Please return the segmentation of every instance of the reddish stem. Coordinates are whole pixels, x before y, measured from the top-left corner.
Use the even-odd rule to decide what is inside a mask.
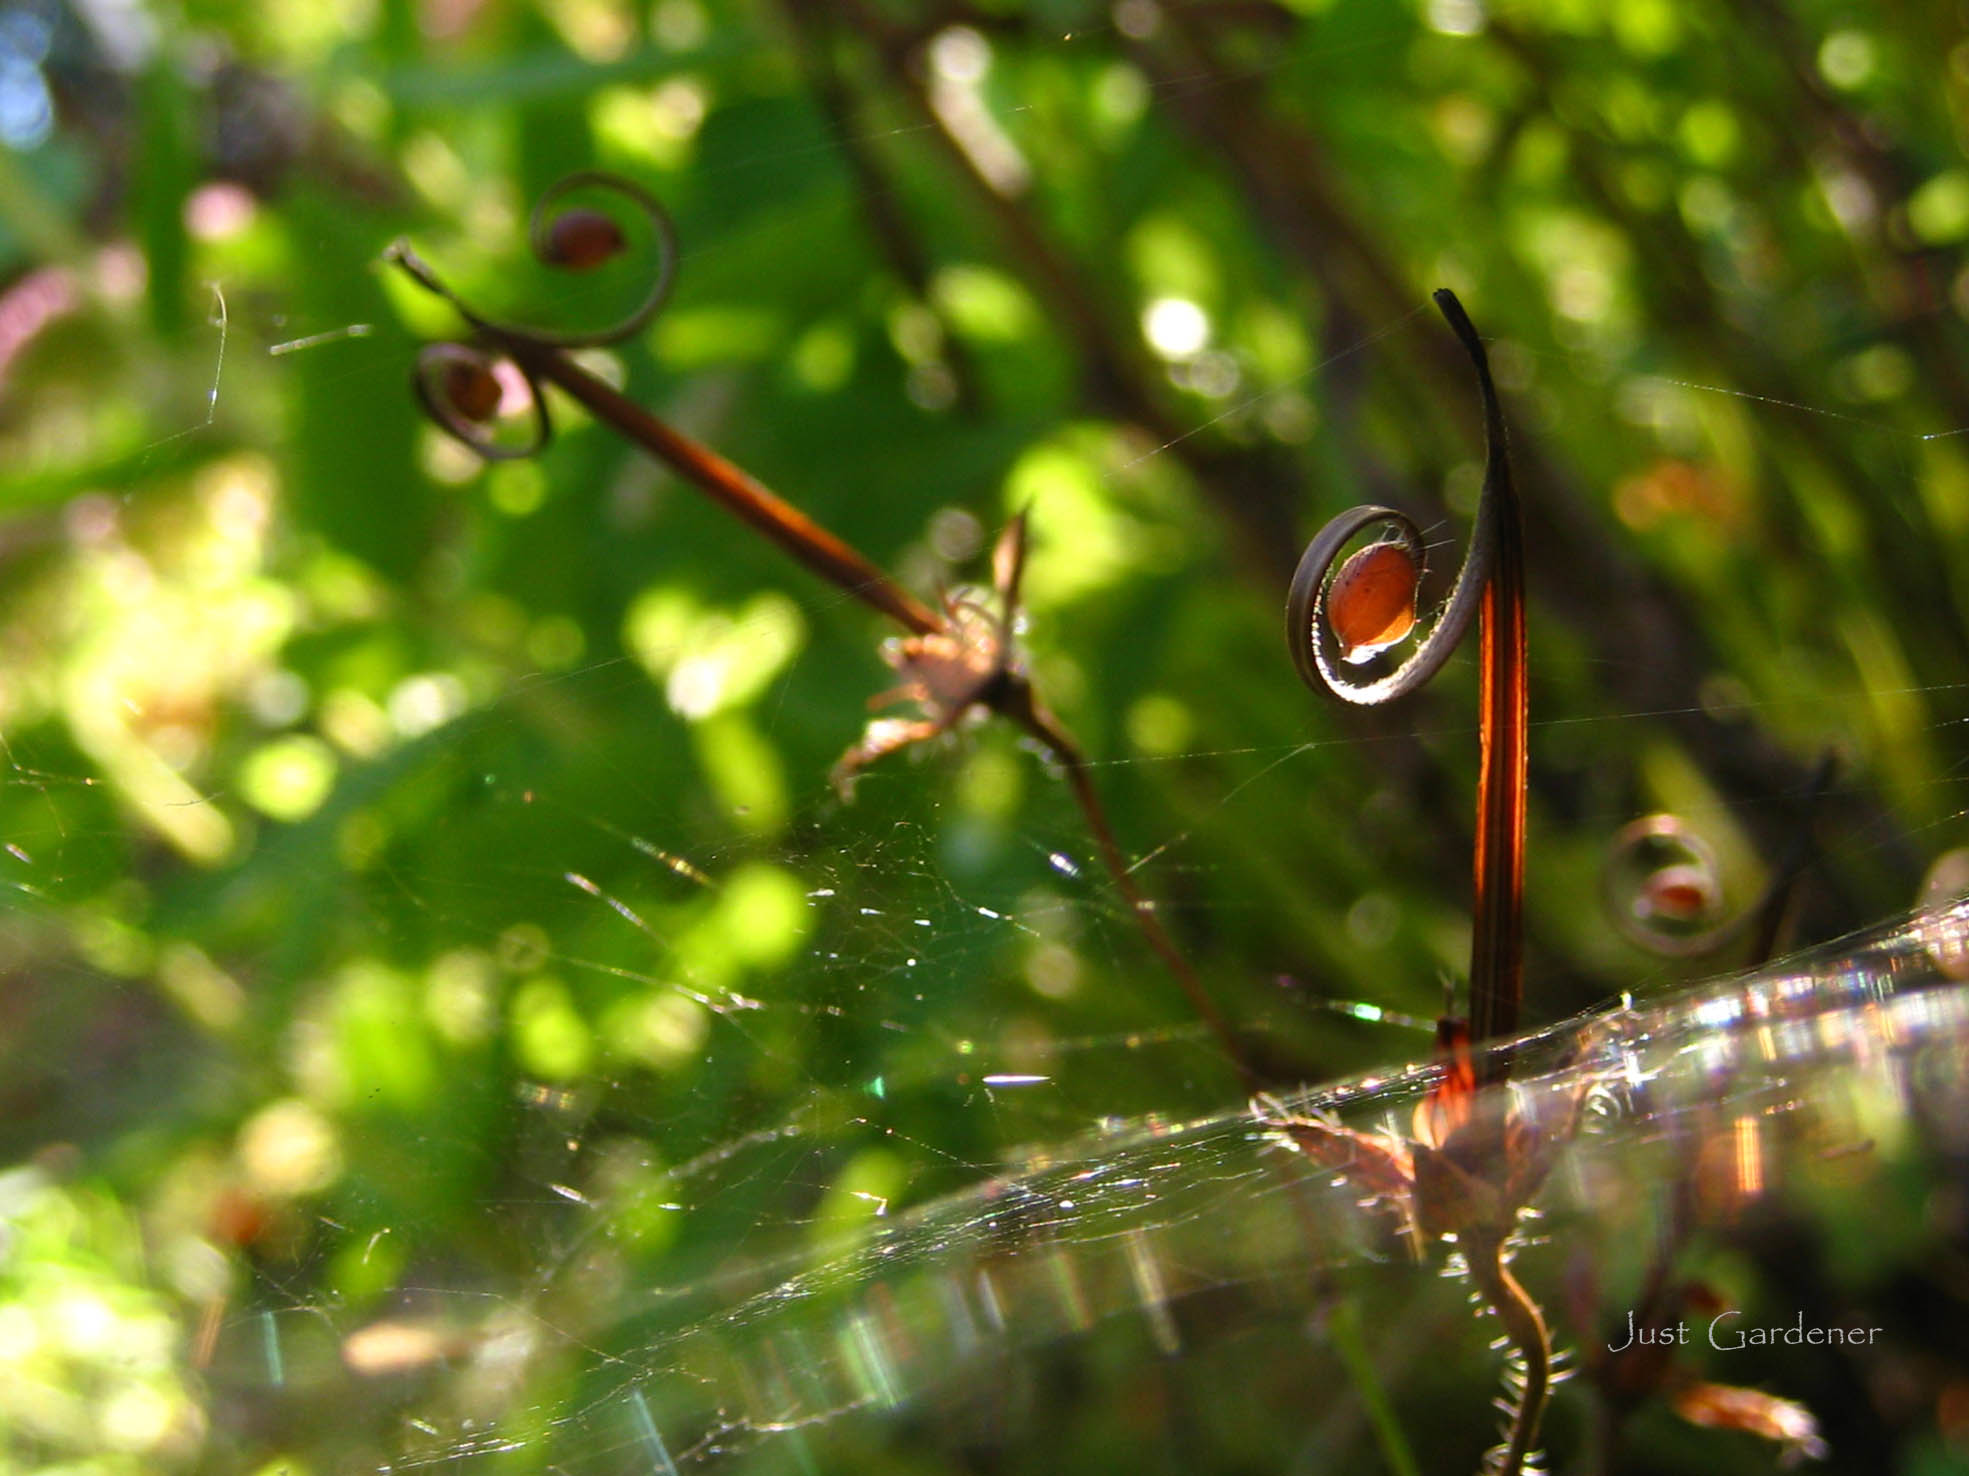
[[[498,333],[499,346],[530,374],[561,389],[599,419],[667,465],[822,578],[833,583],[913,633],[925,636],[943,630],[943,622],[926,606],[842,540],[717,453],[674,428],[571,360],[560,349]]]
[[[1453,293],[1437,291],[1434,300],[1471,359],[1479,380],[1486,422],[1486,487],[1494,537],[1491,567],[1480,606],[1481,766],[1478,786],[1470,992],[1471,1034],[1477,1044],[1517,1034],[1523,990],[1523,877],[1526,820],[1527,710],[1523,515],[1509,469],[1504,424],[1482,341]],[[1479,1068],[1480,1080],[1496,1080],[1508,1072],[1508,1061],[1491,1056]]]
[[[1144,939],[1175,978],[1193,1010],[1218,1043],[1247,1093],[1256,1094],[1264,1085],[1239,1044],[1235,1031],[1161,922],[1155,907],[1135,882],[1101,804],[1084,756],[1052,715],[1039,706],[1028,685],[1020,684],[998,710],[1035,736],[1058,760],[1110,878],[1126,903]]]

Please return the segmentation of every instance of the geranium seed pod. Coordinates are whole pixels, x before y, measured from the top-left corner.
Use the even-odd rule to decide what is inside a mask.
[[[443,390],[445,401],[463,419],[478,423],[489,421],[498,411],[503,395],[502,386],[493,371],[484,363],[469,359],[453,358],[443,368]]]
[[[622,228],[613,219],[597,210],[578,207],[563,212],[550,223],[544,237],[543,258],[550,264],[578,271],[590,270],[601,265],[621,252],[626,244]]]
[[[1324,599],[1326,619],[1346,662],[1361,663],[1408,635],[1415,623],[1415,600],[1419,570],[1406,547],[1402,543],[1385,541],[1368,545],[1350,556],[1331,580]]]
[[[1715,879],[1706,867],[1688,863],[1665,866],[1651,874],[1644,883],[1636,905],[1637,914],[1644,920],[1657,920],[1681,924],[1697,923],[1713,915],[1718,909],[1720,900]]]

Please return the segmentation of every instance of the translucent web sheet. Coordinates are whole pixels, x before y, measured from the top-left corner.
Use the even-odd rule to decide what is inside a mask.
[[[1307,1165],[1280,1133],[1278,1111],[1399,1136],[1434,1073],[1422,1065],[1194,1120],[1130,1119],[1032,1153],[962,1192],[837,1233],[817,1216],[798,1241],[650,1284],[620,1275],[619,1251],[665,1220],[714,1207],[725,1186],[768,1177],[783,1184],[822,1137],[868,1124],[790,1123],[740,1138],[666,1176],[661,1188],[553,1185],[566,1207],[529,1206],[547,1255],[506,1291],[430,1287],[361,1326],[327,1308],[265,1305],[226,1311],[211,1375],[242,1402],[402,1399],[395,1436],[366,1455],[389,1469],[499,1469],[517,1452],[534,1468],[581,1473],[715,1469],[835,1469],[884,1443],[1020,1443],[1018,1409],[1045,1402],[1029,1386],[1082,1358],[1129,1358],[1177,1383],[1241,1346],[1294,1349],[1285,1384],[1313,1388],[1333,1377],[1335,1309],[1389,1305],[1442,1334],[1437,1248],[1418,1257],[1392,1214],[1345,1171]],[[1832,1190],[1862,1202],[1937,1161],[1960,1160],[1969,1097],[1969,903],[1914,915],[1757,972],[1571,1022],[1522,1041],[1511,1093],[1528,1121],[1552,1123],[1585,1100],[1520,1254],[1522,1277],[1549,1288],[1590,1261],[1603,1288],[1633,1278],[1653,1247],[1678,1249],[1803,1214]],[[1372,1463],[1361,1425],[1308,1394],[1301,1460]],[[1567,1342],[1621,1342],[1619,1299],[1574,1287],[1572,1312],[1590,1311],[1591,1329],[1565,1328]],[[1738,1307],[1696,1320],[1724,1366],[1763,1325]],[[1852,1297],[1835,1308],[1798,1309],[1797,1326],[1862,1330],[1885,1314]],[[1377,1359],[1413,1373],[1419,1351],[1397,1330],[1376,1325]],[[1485,1382],[1481,1355],[1464,1376]]]

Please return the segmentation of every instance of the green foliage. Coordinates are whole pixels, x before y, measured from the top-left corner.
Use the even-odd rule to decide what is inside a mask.
[[[1037,687],[1082,742],[1136,876],[1273,1083],[1312,1081],[1425,1050],[1308,1006],[1326,996],[1429,1017],[1465,956],[1475,683],[1467,664],[1408,711],[1368,716],[1319,706],[1294,682],[1275,627],[1299,535],[1350,503],[1393,500],[1459,542],[1480,456],[1465,370],[1425,304],[1449,283],[1491,339],[1529,500],[1534,718],[1528,1010],[1552,1020],[1671,976],[1599,921],[1598,865],[1624,822],[1666,807],[1705,831],[1742,906],[1801,824],[1801,788],[1828,745],[1847,755],[1798,925],[1820,938],[1912,904],[1929,863],[1963,842],[1955,745],[1969,642],[1969,289],[1960,38],[1944,9],[1532,3],[834,5],[576,0],[201,5],[111,22],[61,9],[44,69],[62,102],[53,137],[0,155],[0,867],[5,867],[0,1387],[62,1388],[60,1410],[31,1416],[0,1392],[0,1464],[23,1470],[355,1469],[462,1448],[489,1421],[521,1445],[460,1467],[615,1469],[596,1391],[666,1336],[660,1287],[733,1287],[982,1178],[1015,1150],[1113,1117],[1222,1110],[1241,1089],[1113,895],[1060,778],[997,724],[876,765],[845,804],[826,781],[886,685],[875,622],[561,399],[539,460],[486,468],[421,418],[408,386],[416,345],[462,325],[379,261],[404,231],[470,302],[526,320],[585,327],[635,298],[634,274],[558,277],[523,261],[530,201],[570,169],[618,169],[665,201],[684,247],[675,300],[600,369],[932,598],[982,571],[994,528],[1030,510],[1029,645]],[[1225,1356],[1196,1395],[1255,1469],[1304,1450],[1304,1384],[1268,1370],[1248,1418],[1232,1419],[1250,1370]],[[1033,1405],[1094,1470],[1161,1377],[1095,1340],[1087,1415]],[[1466,1424],[1420,1437],[1421,1469],[1467,1465],[1486,1425],[1487,1361],[1477,1329],[1446,1322]],[[940,1469],[935,1436],[901,1419],[870,1434],[846,1419],[829,1468]],[[1723,1470],[1714,1447],[1672,1432],[1664,1456]],[[1043,1093],[988,1093],[990,1073],[1047,1076]],[[433,1407],[455,1421],[424,1450],[411,1420]],[[1274,1329],[1252,1356],[1309,1356]]]

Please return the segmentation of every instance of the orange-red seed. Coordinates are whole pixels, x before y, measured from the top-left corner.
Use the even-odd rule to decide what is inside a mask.
[[[1643,916],[1678,923],[1696,922],[1713,912],[1717,903],[1715,882],[1704,868],[1683,864],[1664,867],[1650,876],[1643,885],[1641,907]]]
[[[1324,605],[1327,621],[1346,661],[1362,661],[1406,636],[1415,625],[1416,565],[1405,546],[1394,542],[1377,542],[1357,551],[1345,561],[1327,589]]]

